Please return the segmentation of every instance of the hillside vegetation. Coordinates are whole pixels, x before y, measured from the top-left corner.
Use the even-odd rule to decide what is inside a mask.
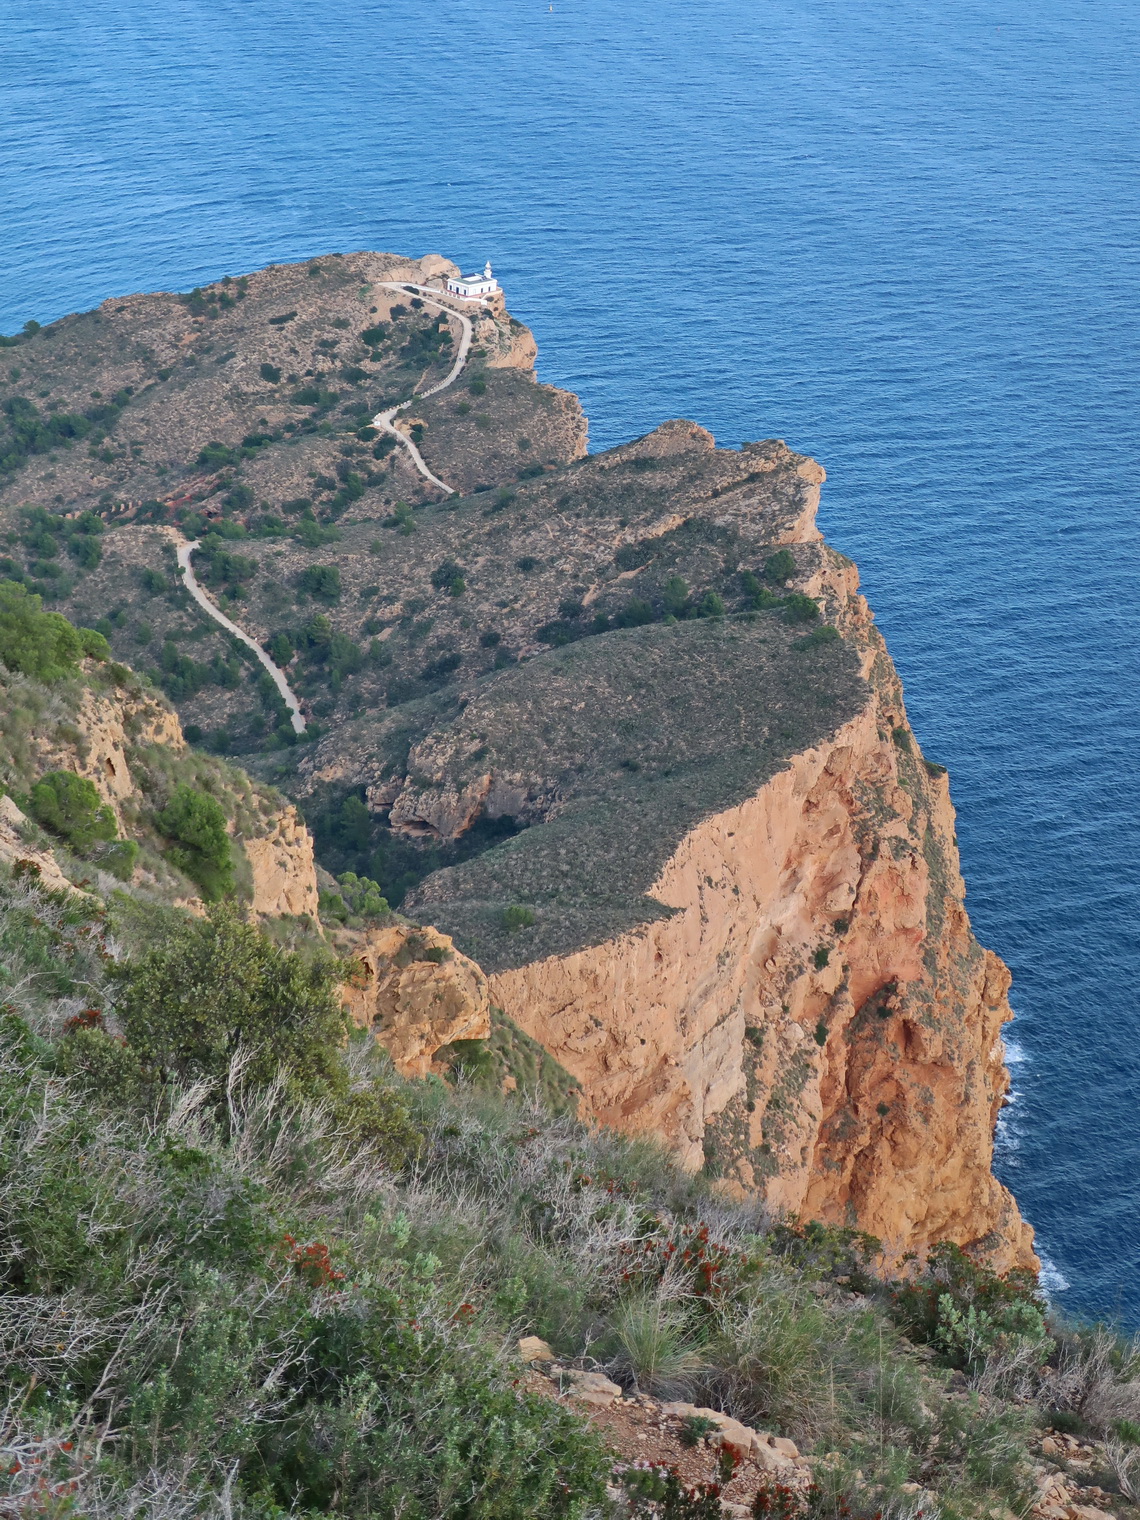
[[[680,838],[881,703],[874,785],[855,779],[867,870],[882,853],[919,867],[901,822],[920,819],[932,919],[944,914],[957,868],[933,834],[932,768],[913,747],[897,682],[845,562],[814,535],[816,466],[774,440],[725,451],[689,422],[588,459],[574,400],[533,381],[530,336],[501,310],[480,319],[466,389],[434,398],[408,420],[429,462],[456,480],[457,495],[438,503],[367,417],[446,373],[457,334],[407,289],[428,268],[365,253],[272,269],[184,294],[135,297],[7,340],[0,412],[0,1097],[0,1516],[119,1520],[1091,1520],[1140,1520],[1140,1349],[1108,1329],[1059,1325],[1030,1274],[999,1275],[947,1240],[896,1264],[869,1234],[777,1215],[675,1165],[662,1149],[580,1121],[581,1084],[498,1007],[460,945],[391,911],[402,902],[453,929],[493,970],[593,944],[671,912],[647,894]],[[172,572],[173,530],[197,537],[201,579],[290,673],[311,721],[299,741],[268,678],[192,606]],[[400,1077],[379,1042],[393,1031],[346,1013],[346,988],[416,1024],[419,1080]],[[900,990],[891,980],[864,1000],[862,1050],[884,1051]],[[834,911],[795,977],[824,973],[854,920]],[[797,1029],[798,1094],[830,1031],[823,1018]],[[314,874],[308,834],[268,780],[304,800],[328,874]],[[974,974],[983,952],[960,936],[946,952],[955,975]],[[256,907],[254,857],[288,909]],[[755,1064],[728,1119],[757,1111]],[[460,968],[481,991],[476,1025],[453,977]],[[951,1026],[965,1004],[947,995],[938,1014]]]
[[[875,1243],[848,1232],[786,1227],[709,1194],[655,1151],[553,1116],[525,1090],[506,1098],[474,1081],[399,1083],[371,1041],[344,1040],[327,963],[276,948],[222,905],[205,922],[120,899],[106,909],[11,875],[0,883],[0,939],[4,964],[0,1346],[8,1395],[0,1441],[5,1513],[104,1516],[513,1517],[719,1513],[709,1499],[623,1462],[571,1403],[523,1372],[513,1345],[524,1332],[544,1336],[566,1366],[602,1367],[635,1396],[685,1396],[789,1436],[819,1455],[812,1489],[760,1490],[755,1512],[824,1515],[1024,1513],[1035,1489],[1026,1445],[1041,1422],[1116,1434],[1117,1490],[1131,1473],[1136,1355],[1112,1341],[1050,1330],[1030,1282],[1002,1281],[945,1248],[905,1287],[874,1276]]]

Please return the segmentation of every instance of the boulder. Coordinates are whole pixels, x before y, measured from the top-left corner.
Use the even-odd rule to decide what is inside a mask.
[[[521,1338],[518,1342],[518,1352],[521,1359],[528,1362],[552,1362],[555,1358],[554,1353],[547,1343],[539,1337],[532,1335]]]
[[[711,1445],[729,1452],[741,1462],[754,1457],[756,1446],[760,1444],[757,1432],[735,1420],[722,1416],[716,1433],[709,1438]],[[764,1445],[764,1450],[771,1450]]]
[[[751,1455],[754,1462],[766,1471],[786,1481],[795,1473],[795,1462],[788,1455],[769,1444],[768,1440],[759,1436],[754,1432],[755,1439]]]
[[[621,1397],[622,1391],[620,1387],[601,1374],[577,1370],[569,1370],[563,1376],[570,1386],[568,1390],[569,1396],[577,1401],[597,1407],[608,1407]]]

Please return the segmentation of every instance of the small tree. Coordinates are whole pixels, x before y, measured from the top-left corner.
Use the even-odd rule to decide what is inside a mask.
[[[30,593],[16,581],[0,580],[0,661],[9,668],[43,682],[53,682],[76,673],[80,659],[86,656],[105,660],[111,653],[106,639],[94,630],[77,628],[59,613],[43,613],[41,596]]]
[[[47,772],[32,788],[30,802],[31,815],[44,827],[64,840],[79,853],[86,854],[97,844],[113,841],[117,833],[116,820],[110,807],[103,803],[93,782],[70,771]]]
[[[792,624],[812,622],[819,618],[819,608],[817,602],[812,598],[802,593],[792,592],[784,599],[783,616],[785,621]]]
[[[341,586],[339,570],[336,566],[320,565],[311,565],[301,572],[297,582],[299,589],[317,599],[331,604],[339,600],[341,593]]]
[[[198,886],[206,902],[215,902],[233,888],[232,848],[226,829],[226,816],[217,800],[185,783],[179,783],[167,804],[156,816],[156,823],[161,832],[174,842],[168,853],[170,858]]]
[[[675,617],[680,617],[684,612],[689,599],[689,587],[683,578],[678,575],[672,575],[666,580],[663,590],[663,600],[666,612]]]
[[[256,928],[243,922],[232,903],[213,906],[205,920],[186,920],[173,929],[162,945],[122,967],[116,1008],[129,1044],[144,1064],[163,1080],[223,1079],[238,1049],[248,1053],[245,1080],[263,1085],[283,1069],[307,1097],[342,1089],[345,1079],[337,1053],[348,1035],[347,1015],[334,993],[340,970],[330,955],[310,960],[275,945]]]
[[[765,560],[764,573],[766,579],[775,584],[782,585],[795,573],[795,560],[788,548],[782,548]]]

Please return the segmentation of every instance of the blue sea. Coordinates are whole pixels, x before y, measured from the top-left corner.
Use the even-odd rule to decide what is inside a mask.
[[[537,332],[541,376],[582,396],[596,449],[638,435],[671,415],[698,419],[725,444],[778,435],[827,465],[822,527],[855,560],[905,682],[912,719],[927,754],[950,767],[974,926],[1015,972],[1010,1051],[1016,1094],[1001,1124],[999,1168],[1037,1229],[1054,1298],[1071,1311],[1140,1326],[1140,935],[1140,810],[1137,805],[1140,564],[1140,7],[1114,0],[498,0],[493,4],[364,0],[5,0],[0,95],[0,331],[138,289],[179,288],[275,262],[364,247],[493,263],[514,312]]]

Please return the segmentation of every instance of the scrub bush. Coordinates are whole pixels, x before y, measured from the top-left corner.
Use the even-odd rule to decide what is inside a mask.
[[[240,1058],[244,1081],[267,1085],[281,1071],[309,1100],[344,1088],[345,1080],[337,1052],[347,1036],[346,1015],[333,990],[340,971],[332,956],[306,957],[278,947],[254,926],[243,922],[233,904],[214,905],[204,920],[183,919],[169,926],[160,945],[129,961],[117,972],[116,1011],[130,1047],[144,1067],[163,1081],[224,1081],[233,1060]]]
[[[179,783],[165,807],[156,814],[155,822],[160,832],[173,842],[168,856],[198,887],[204,899],[209,902],[216,901],[233,889],[232,849],[226,829],[226,815],[217,800],[185,783]]]
[[[113,840],[117,833],[115,817],[110,807],[103,803],[93,782],[68,771],[46,773],[33,787],[30,796],[30,812],[37,822],[66,842],[80,854],[86,854],[96,844]]]
[[[88,656],[102,661],[109,657],[110,649],[105,638],[93,630],[75,627],[59,613],[42,612],[42,597],[29,592],[16,581],[0,580],[0,660],[10,669],[49,684],[76,673],[81,659]]]

